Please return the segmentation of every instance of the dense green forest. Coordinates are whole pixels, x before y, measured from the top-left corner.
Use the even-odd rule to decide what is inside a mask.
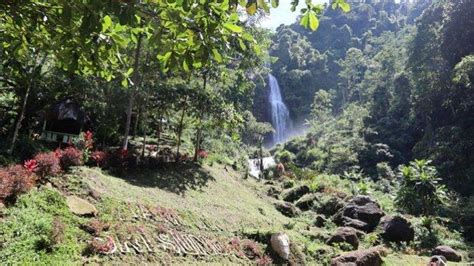
[[[298,24],[279,27],[272,41],[270,53],[276,60],[271,70],[279,80],[293,119],[308,126],[307,134],[285,144],[283,148],[294,155],[296,164],[316,170],[341,174],[345,172],[360,171],[376,179],[378,167],[383,164],[394,168],[415,159],[430,159],[438,169],[446,185],[463,196],[471,197],[474,186],[472,148],[474,135],[472,121],[474,112],[472,98],[472,56],[474,36],[472,32],[472,3],[468,1],[421,1],[396,3],[392,1],[362,1],[352,5],[353,12],[346,14],[328,9],[322,16],[320,29],[315,32],[307,31]],[[265,112],[255,106],[261,119],[265,119]]]
[[[215,263],[223,264],[356,265],[446,265],[441,261],[466,262],[474,260],[474,2],[469,0],[334,0],[327,1],[269,0],[103,0],[65,1],[22,0],[0,2],[0,262],[7,264],[166,264]],[[292,25],[282,25],[271,31],[260,24],[282,6],[299,15]]]

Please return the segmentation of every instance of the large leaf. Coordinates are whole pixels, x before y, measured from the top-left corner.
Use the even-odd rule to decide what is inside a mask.
[[[212,49],[212,52],[215,60],[220,63],[222,62],[222,57],[218,51],[217,49]]]
[[[246,10],[249,15],[254,15],[256,13],[257,9],[257,5],[256,0],[249,0],[246,6]]]
[[[319,21],[315,13],[311,11],[310,13],[309,11],[309,26],[311,30],[316,31],[319,26]]]
[[[237,33],[241,33],[243,31],[241,27],[234,24],[229,23],[225,23],[224,26],[227,29],[233,32]]]

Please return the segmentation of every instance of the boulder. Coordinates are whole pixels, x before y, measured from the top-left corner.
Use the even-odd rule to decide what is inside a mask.
[[[331,260],[331,266],[345,266],[349,265],[366,266],[382,266],[383,261],[381,256],[383,252],[383,247],[375,247],[369,249],[363,250],[359,250],[346,253],[340,255],[336,257]]]
[[[267,195],[274,198],[278,199],[280,194],[282,193],[281,189],[275,186],[270,186],[267,190]]]
[[[356,196],[351,200],[337,213],[334,218],[334,222],[339,225],[344,226],[350,226],[355,228],[366,232],[370,232],[374,230],[378,225],[382,216],[385,216],[379,204],[371,198],[367,196]]]
[[[101,198],[100,194],[97,190],[91,189],[89,192],[89,197],[90,195],[93,199],[97,200],[100,200]]]
[[[79,198],[75,196],[69,196],[67,197],[66,198],[66,202],[68,206],[72,213],[73,213],[80,216],[95,216],[98,212],[95,206],[91,204],[87,201],[83,199]]]
[[[313,221],[313,225],[317,227],[323,227],[326,223],[327,221],[324,215],[317,215],[314,219]]]
[[[272,249],[284,260],[288,260],[288,259],[290,255],[290,241],[288,235],[284,233],[276,233],[271,236],[270,241]]]
[[[382,230],[381,236],[387,241],[398,242],[408,242],[413,241],[414,237],[414,230],[411,223],[405,218],[399,215],[395,216],[384,216],[381,221],[380,226]]]
[[[296,201],[295,205],[299,208],[304,211],[309,210],[318,202],[318,195],[316,194],[306,194],[297,201]]]
[[[338,243],[342,243],[344,242],[349,244],[353,247],[353,251],[357,249],[359,245],[359,239],[357,233],[357,232],[354,228],[348,227],[339,227],[336,231],[327,242],[328,245],[332,245]]]
[[[430,259],[429,263],[426,265],[431,266],[446,266],[447,264],[447,259],[443,256],[432,256]]]
[[[275,205],[276,209],[286,216],[290,217],[294,217],[300,214],[301,212],[296,206],[291,203],[287,202],[276,202]]]
[[[282,185],[284,189],[285,188],[286,189],[294,187],[295,183],[293,180],[285,180]]]
[[[459,262],[463,259],[462,258],[461,254],[460,254],[452,248],[448,246],[444,245],[440,245],[442,246],[438,246],[432,251],[432,255],[442,256],[445,257],[448,261]]]
[[[310,188],[306,185],[302,185],[289,189],[285,190],[283,193],[283,200],[289,202],[294,202],[299,199],[304,195],[310,192]]]
[[[336,196],[324,196],[319,202],[318,206],[315,206],[315,211],[322,214],[326,215],[328,217],[333,215],[338,212],[338,211],[344,207],[344,201]]]

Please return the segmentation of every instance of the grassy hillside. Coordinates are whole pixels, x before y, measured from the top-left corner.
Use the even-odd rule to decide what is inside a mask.
[[[173,164],[152,169],[139,169],[119,175],[113,175],[98,168],[80,167],[74,169],[68,174],[56,177],[28,193],[20,196],[16,203],[2,211],[0,232],[2,247],[0,254],[2,264],[31,263],[62,264],[103,263],[241,263],[264,264],[263,253],[279,261],[268,245],[268,237],[271,233],[283,231],[290,236],[292,254],[289,261],[299,264],[303,263],[327,265],[332,257],[344,251],[344,245],[327,246],[327,240],[338,227],[328,219],[323,226],[315,226],[315,211],[306,211],[292,218],[283,215],[273,206],[277,199],[267,196],[269,187],[288,187],[308,183],[322,200],[336,196],[345,197],[352,194],[350,182],[334,176],[320,176],[309,183],[305,181],[260,181],[242,178],[242,174],[222,165],[201,166],[190,163],[185,163],[178,165]],[[183,245],[181,250],[166,248],[166,244],[157,240],[165,234],[178,237],[190,236],[221,244],[223,248],[217,252],[201,249],[204,254],[193,254]],[[388,247],[385,265],[424,265],[428,259],[413,254],[421,254],[407,247]],[[97,208],[96,217],[73,215],[66,203],[66,198],[73,195],[86,200]],[[362,236],[359,249],[367,248],[380,243],[376,232]],[[387,213],[393,212],[389,196],[378,193],[373,193]],[[100,252],[109,237],[113,240],[117,249],[112,255]],[[443,236],[448,239],[453,237],[449,231]]]

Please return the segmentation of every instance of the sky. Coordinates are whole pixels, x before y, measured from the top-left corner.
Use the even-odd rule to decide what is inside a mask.
[[[297,16],[300,14],[299,9],[305,5],[305,0],[300,0],[300,7],[295,12],[291,12],[290,7],[291,0],[280,0],[279,8],[274,9],[272,8],[269,16],[266,20],[261,22],[261,26],[266,28],[275,29],[281,24],[285,24],[287,25],[291,24],[295,22]],[[323,3],[328,2],[328,0],[315,0],[314,3]]]

